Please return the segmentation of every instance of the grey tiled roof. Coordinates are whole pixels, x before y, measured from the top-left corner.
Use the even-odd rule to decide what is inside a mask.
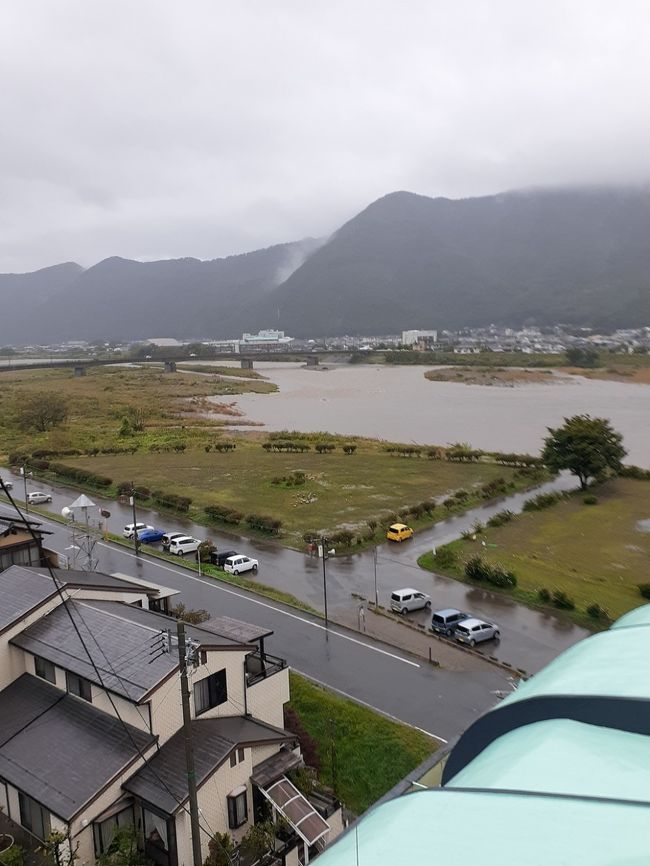
[[[0,572],[0,631],[16,621],[21,619],[33,608],[37,606],[56,593],[54,584],[50,577],[45,577],[35,569],[14,565],[4,571]]]
[[[202,719],[191,721],[194,750],[196,779],[199,786],[215,771],[237,745],[280,743],[295,739],[295,735],[248,717],[241,716],[212,719]],[[165,743],[149,763],[151,768],[143,767],[122,786],[125,790],[169,814],[173,814],[188,797],[187,776],[183,734],[182,729]]]
[[[70,569],[53,568],[52,571],[59,582],[68,586],[96,588],[105,588],[142,594],[155,594],[155,590],[151,587],[146,587],[128,582],[112,575],[100,572]],[[49,576],[48,568],[37,567],[32,569],[44,575]]]
[[[78,674],[89,680],[131,700],[138,701],[179,666],[175,646],[170,654],[151,655],[152,649],[162,629],[175,628],[175,621],[167,616],[120,602],[96,601],[70,601],[66,607],[60,606],[13,638],[11,643],[60,667]],[[238,648],[242,645],[226,638],[215,640],[215,636],[194,626],[186,626],[187,636],[198,640],[201,644],[226,648]],[[101,682],[94,670],[71,622],[68,610],[73,617],[100,674]]]
[[[25,674],[1,693],[0,708],[0,776],[66,821],[70,820],[82,807],[139,754],[130,737],[142,750],[155,741],[150,734],[127,725],[128,733],[117,719],[33,676]]]
[[[60,606],[13,638],[10,642],[35,655],[40,656],[65,669],[78,674],[89,680],[131,700],[137,701],[178,667],[178,661],[173,654],[163,654],[155,658],[149,656],[158,631],[144,624],[137,624],[119,615],[123,610],[130,611],[130,605],[116,604],[119,613],[114,615],[98,607],[95,602],[73,601]],[[101,676],[100,681],[71,622],[69,612],[73,618]],[[133,609],[143,613],[148,613],[138,608]]]

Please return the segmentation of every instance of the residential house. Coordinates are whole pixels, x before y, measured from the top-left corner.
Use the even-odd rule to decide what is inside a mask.
[[[53,578],[47,570],[13,566],[0,574],[0,804],[6,815],[41,840],[54,829],[68,834],[81,866],[90,865],[110,847],[116,828],[131,825],[137,829],[146,857],[160,866],[192,864],[192,853],[175,620],[151,609],[151,587],[111,575],[57,570]],[[333,801],[319,811],[295,788],[286,774],[302,763],[295,735],[283,728],[283,706],[290,696],[287,663],[264,650],[270,630],[220,616],[200,626],[185,625],[190,654],[191,723],[201,827],[201,852],[204,859],[214,832],[229,833],[237,843],[253,822],[281,814],[293,829],[284,853],[286,863],[305,863],[342,828],[339,805]]]
[[[43,549],[43,536],[49,533],[41,528],[40,522],[27,518],[0,517],[0,572],[15,564],[40,566],[45,564],[47,554]]]

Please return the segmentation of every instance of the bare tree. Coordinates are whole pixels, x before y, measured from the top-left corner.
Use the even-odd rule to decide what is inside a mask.
[[[61,393],[53,392],[36,392],[23,397],[19,412],[19,418],[21,426],[26,429],[34,429],[40,432],[45,432],[66,420],[68,416],[68,407],[66,399]]]

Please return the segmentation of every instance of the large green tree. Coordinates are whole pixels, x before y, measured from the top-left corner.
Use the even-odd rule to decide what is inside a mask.
[[[586,488],[590,479],[599,479],[620,471],[622,460],[627,453],[622,444],[622,435],[613,429],[608,419],[592,418],[588,415],[577,415],[566,419],[562,427],[548,429],[550,435],[545,439],[542,457],[545,464],[554,471],[567,470],[578,477],[582,489]]]

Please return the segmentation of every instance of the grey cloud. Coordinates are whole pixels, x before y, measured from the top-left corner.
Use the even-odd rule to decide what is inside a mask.
[[[650,9],[644,1],[614,5],[604,0],[410,0],[332,0],[310,3],[291,0],[178,4],[172,0],[58,0],[11,0],[0,8],[0,80],[8,84],[0,89],[0,271],[30,269],[69,259],[88,265],[113,254],[136,258],[187,256],[210,258],[304,237],[326,235],[376,197],[403,187],[428,195],[469,196],[529,185],[649,180],[650,124],[645,108],[650,72],[645,55]]]

